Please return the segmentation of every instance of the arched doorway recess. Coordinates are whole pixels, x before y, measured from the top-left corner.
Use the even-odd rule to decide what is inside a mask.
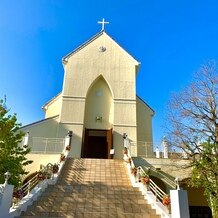
[[[103,76],[99,76],[91,85],[87,92],[86,101],[84,120],[84,128],[83,141],[82,158],[102,158],[106,159],[111,158],[110,151],[113,147],[113,133],[112,128],[113,130],[114,107],[114,103],[112,93],[110,88]]]

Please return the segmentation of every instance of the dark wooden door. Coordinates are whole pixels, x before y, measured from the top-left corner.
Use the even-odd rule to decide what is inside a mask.
[[[85,158],[91,158],[110,159],[110,157],[111,159],[110,150],[112,147],[112,130],[101,130],[85,129],[84,138],[84,142],[82,152],[82,157]]]
[[[113,138],[112,129],[108,130],[107,131],[107,139],[108,149],[107,147],[108,151],[108,157],[106,158],[111,159],[113,158],[113,155],[110,154],[110,152],[113,147]]]

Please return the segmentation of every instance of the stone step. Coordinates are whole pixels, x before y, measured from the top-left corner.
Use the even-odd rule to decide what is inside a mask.
[[[87,217],[91,218],[104,217],[134,217],[159,218],[160,216],[156,215],[156,211],[148,204],[137,188],[132,188],[129,177],[122,161],[118,160],[107,160],[85,159],[68,159],[59,178],[55,186],[50,185],[38,199],[38,200],[31,205],[26,212],[22,212],[21,217]]]
[[[40,218],[46,218],[51,217],[56,218],[61,217],[80,218],[160,218],[160,216],[158,215],[152,215],[144,213],[133,213],[135,214],[129,213],[123,213],[113,212],[113,211],[108,213],[106,212],[95,212],[91,213],[87,212],[73,212],[69,213],[57,212],[48,212],[38,213],[34,215],[26,215],[21,217],[26,218],[31,218],[35,217]]]

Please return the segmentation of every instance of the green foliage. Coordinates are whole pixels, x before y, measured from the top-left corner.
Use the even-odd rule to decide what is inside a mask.
[[[0,184],[4,183],[4,175],[8,170],[11,174],[11,176],[9,180],[9,183],[15,185],[15,187],[18,187],[21,182],[22,176],[28,173],[23,169],[23,166],[30,164],[32,161],[26,160],[28,159],[24,156],[30,152],[30,150],[28,149],[22,148],[19,144],[22,140],[24,133],[19,130],[21,126],[21,124],[17,123],[17,119],[16,114],[12,115],[8,115],[9,110],[6,107],[3,100],[0,100]]]
[[[205,190],[204,194],[208,200],[208,203],[211,208],[213,213],[213,217],[218,217],[218,156],[214,154],[213,148],[217,146],[217,143],[211,144],[213,143],[205,143],[201,144],[203,152],[199,154],[198,158],[194,160],[194,165],[192,171],[192,176],[191,181],[193,186],[198,187],[203,187]]]

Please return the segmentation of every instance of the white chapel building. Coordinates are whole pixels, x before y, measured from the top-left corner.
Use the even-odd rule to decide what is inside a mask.
[[[106,33],[103,26],[102,30],[80,46],[65,56],[62,60],[64,70],[63,91],[42,106],[45,113],[45,119],[24,126],[20,129],[27,133],[23,141],[23,145],[28,145],[32,150],[27,158],[34,162],[24,168],[29,172],[29,178],[33,177],[41,167],[45,166],[51,163],[53,164],[60,160],[60,155],[69,143],[71,148],[67,157],[74,158],[123,159],[123,146],[129,146],[135,165],[144,167],[149,169],[149,177],[159,186],[162,191],[168,193],[170,189],[175,189],[175,183],[173,178],[181,178],[185,180],[190,176],[190,169],[182,167],[190,160],[183,158],[172,158],[168,157],[169,152],[165,143],[163,157],[160,157],[160,152],[156,150],[156,158],[154,158],[153,152],[152,133],[152,118],[154,114],[153,109],[140,98],[136,93],[136,77],[139,70],[140,63],[128,53],[113,39]],[[207,203],[203,196],[203,190],[186,186],[184,181],[184,187],[188,190],[189,196],[189,205],[193,214],[209,214],[208,210]],[[67,141],[70,135],[72,135],[71,140]],[[124,140],[124,136],[129,138]]]
[[[125,132],[133,146],[132,155],[136,156],[145,154],[143,150],[137,145],[137,141],[148,142],[150,146],[146,148],[148,153],[153,153],[152,142],[152,118],[154,112],[136,93],[136,77],[139,70],[140,63],[128,53],[113,39],[107,34],[103,28],[102,30],[80,46],[65,56],[62,60],[64,71],[64,78],[62,92],[43,105],[43,109],[45,113],[45,119],[33,123],[22,127],[22,131],[29,132],[29,137],[60,138],[64,138],[67,134],[67,132],[72,131],[71,149],[69,156],[71,157],[115,159],[121,159],[123,156],[122,152],[123,148],[123,136]]]

